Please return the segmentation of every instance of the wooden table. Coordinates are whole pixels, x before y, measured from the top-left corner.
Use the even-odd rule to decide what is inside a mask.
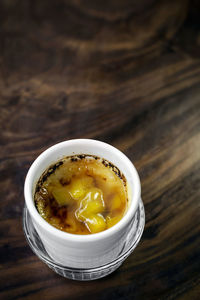
[[[2,0],[0,4],[0,124],[1,128],[0,137],[1,146],[0,159],[0,246],[0,299],[136,299],[200,299],[200,191],[200,44],[199,1],[176,0],[172,1],[110,1],[85,1],[81,0],[57,1],[12,1]],[[141,242],[133,253],[117,271],[106,278],[91,282],[76,282],[59,277],[34,255],[27,244],[22,229],[22,212],[24,204],[23,191],[24,178],[32,162],[44,150],[55,143],[72,138],[95,138],[109,143],[120,149],[133,161],[141,177],[143,199],[146,212],[146,226]]]

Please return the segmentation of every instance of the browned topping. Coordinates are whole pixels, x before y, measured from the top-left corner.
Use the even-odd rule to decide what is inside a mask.
[[[117,167],[108,161],[95,156],[85,154],[81,154],[64,158],[55,164],[50,166],[42,175],[37,185],[35,195],[35,202],[38,210],[42,217],[52,225],[61,230],[78,234],[86,234],[98,232],[106,229],[112,226],[121,219],[125,211],[127,203],[126,181],[124,176]]]

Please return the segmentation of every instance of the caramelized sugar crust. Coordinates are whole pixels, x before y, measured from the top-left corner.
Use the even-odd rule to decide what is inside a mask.
[[[71,156],[61,160],[48,168],[40,178],[37,184],[34,198],[36,207],[41,216],[49,223],[53,226],[65,232],[76,234],[88,234],[100,232],[109,228],[116,224],[123,216],[127,208],[127,195],[126,182],[125,178],[118,168],[113,165],[109,162],[103,159],[89,155],[79,155],[77,156]]]

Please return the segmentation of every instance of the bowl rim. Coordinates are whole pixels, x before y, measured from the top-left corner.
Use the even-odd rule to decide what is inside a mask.
[[[141,188],[140,179],[137,171],[133,164],[126,155],[119,150],[113,146],[107,143],[100,141],[92,139],[71,139],[56,144],[50,147],[41,153],[34,161],[30,167],[27,174],[25,179],[24,190],[24,195],[27,208],[31,216],[37,224],[50,234],[56,237],[65,241],[82,243],[95,242],[98,240],[109,238],[114,234],[119,231],[126,227],[134,216],[138,206],[141,195]],[[124,164],[128,167],[134,184],[134,191],[131,196],[130,204],[126,213],[119,222],[110,228],[98,233],[95,233],[87,235],[83,235],[68,233],[60,230],[56,228],[43,219],[42,217],[36,209],[32,195],[32,191],[34,182],[35,174],[37,174],[37,171],[43,162],[54,153],[55,153],[68,146],[80,146],[84,144],[87,144],[88,147],[97,147],[103,150],[105,149],[115,155],[120,159],[122,159]],[[86,153],[75,153],[75,155],[82,154],[88,154]],[[63,157],[67,157],[64,154]],[[102,158],[107,158],[102,156]]]

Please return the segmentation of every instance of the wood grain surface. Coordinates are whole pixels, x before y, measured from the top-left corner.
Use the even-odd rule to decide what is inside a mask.
[[[1,146],[0,157],[0,299],[99,299],[103,300],[118,299],[171,299],[200,299],[200,112],[200,5],[198,0],[189,1],[183,0],[164,1],[144,0],[104,1],[80,0],[42,0],[1,0],[0,5],[0,139]],[[23,190],[24,179],[30,165],[39,154],[53,144],[72,138],[94,138],[110,143],[124,152],[134,163],[141,177],[143,199],[146,212],[146,226],[141,242],[133,253],[116,272],[106,278],[91,282],[76,282],[59,277],[38,259],[32,252],[26,242],[22,228],[22,210],[24,205]]]

